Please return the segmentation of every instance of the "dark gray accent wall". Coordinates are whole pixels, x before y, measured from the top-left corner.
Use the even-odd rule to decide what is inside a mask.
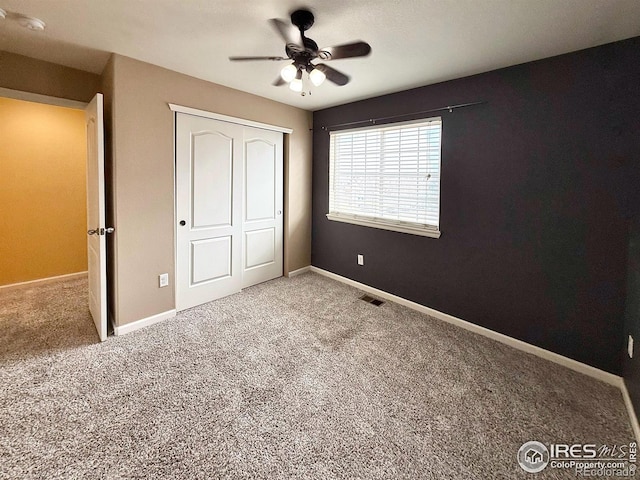
[[[640,36],[625,41],[482,74],[314,112],[312,261],[313,265],[616,374],[622,374],[625,299],[629,223],[638,203],[640,148]],[[475,101],[486,101],[484,105],[442,113],[443,125],[440,240],[329,221],[325,216],[328,210],[328,168],[329,136],[321,127],[341,123],[402,114]],[[356,254],[365,254],[365,266],[356,265]]]
[[[624,376],[626,385],[635,408],[636,412],[640,414],[640,300],[640,218],[635,218],[630,227],[628,256],[627,289],[625,317],[625,338],[624,336],[625,347],[629,335],[633,336],[634,340],[634,358],[632,359],[625,355],[624,368]]]

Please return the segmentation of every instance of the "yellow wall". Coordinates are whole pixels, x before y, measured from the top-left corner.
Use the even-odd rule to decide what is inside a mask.
[[[86,271],[86,138],[84,128],[84,111],[5,98],[0,98],[0,285],[9,284],[77,272]]]

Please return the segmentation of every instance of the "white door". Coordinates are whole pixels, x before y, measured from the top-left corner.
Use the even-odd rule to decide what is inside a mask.
[[[240,291],[242,287],[242,271],[240,267],[242,251],[242,127],[234,124],[178,113],[176,123],[176,219],[178,223],[176,237],[176,310],[183,310]]]
[[[107,334],[106,270],[105,213],[104,160],[103,94],[97,93],[85,110],[85,116],[87,139],[87,221],[88,235],[87,240],[89,292],[89,308],[101,341],[106,340]]]
[[[244,176],[243,191],[244,195],[243,216],[243,273],[242,288],[282,276],[283,266],[283,154],[282,150],[283,133],[255,128],[244,127]]]
[[[274,278],[282,275],[283,239],[283,174],[282,133],[177,112],[176,122],[176,310],[182,310],[239,292],[242,288]]]

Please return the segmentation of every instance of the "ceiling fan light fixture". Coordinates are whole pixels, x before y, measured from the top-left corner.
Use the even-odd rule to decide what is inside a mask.
[[[289,87],[292,91],[297,92],[301,92],[303,88],[302,75],[302,70],[297,68],[295,78],[289,83]]]
[[[303,84],[302,79],[295,78],[297,79],[293,79],[289,84],[289,87],[292,91],[297,92],[301,92],[303,88]]]
[[[282,79],[286,82],[290,82],[295,79],[297,74],[298,70],[294,64],[289,64],[282,69],[280,74]]]
[[[317,68],[315,68],[309,73],[309,77],[311,81],[314,86],[319,86],[323,83],[326,78],[326,74]]]

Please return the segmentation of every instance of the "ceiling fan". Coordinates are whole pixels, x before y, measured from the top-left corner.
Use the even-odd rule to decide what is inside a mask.
[[[292,26],[280,19],[271,19],[270,22],[285,42],[286,57],[276,56],[233,56],[228,59],[232,61],[250,61],[259,60],[282,61],[289,60],[293,62],[283,68],[279,77],[274,81],[273,85],[278,86],[288,83],[291,90],[301,93],[303,88],[302,75],[303,71],[307,72],[312,83],[318,87],[326,79],[340,86],[346,85],[350,79],[347,75],[323,63],[315,64],[311,62],[317,59],[325,61],[348,58],[367,56],[371,51],[370,45],[361,41],[320,49],[315,41],[305,36],[305,32],[314,24],[314,16],[309,10],[296,10],[290,15]]]

